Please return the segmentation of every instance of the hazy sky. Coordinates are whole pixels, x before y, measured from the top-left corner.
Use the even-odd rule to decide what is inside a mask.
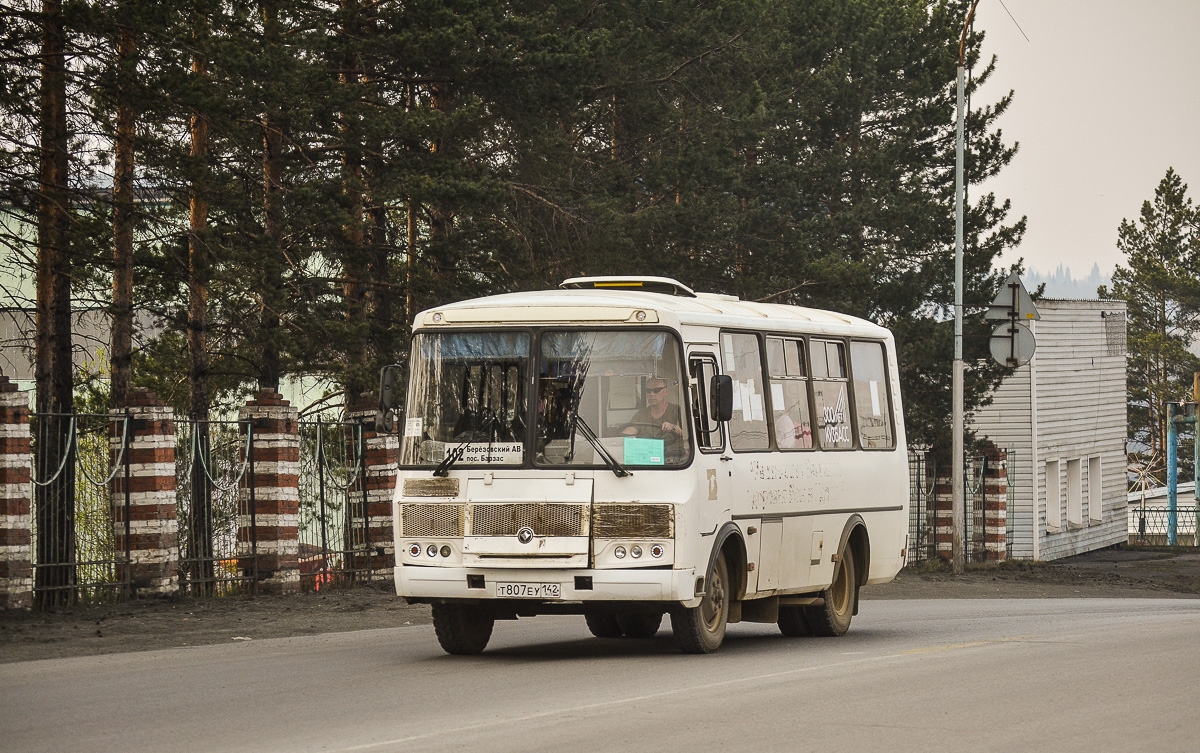
[[[976,107],[1015,89],[1014,103],[998,123],[1007,142],[1018,141],[1021,146],[1011,165],[983,188],[1012,200],[1014,214],[1028,216],[1028,230],[1020,247],[1005,252],[1000,262],[1008,264],[1023,256],[1027,266],[1046,273],[1064,263],[1077,278],[1087,274],[1095,261],[1106,276],[1125,258],[1116,248],[1117,230],[1123,217],[1133,220],[1171,165],[1189,187],[1188,196],[1200,204],[1200,0],[1002,0],[980,0],[975,27],[986,31],[984,54],[998,56],[997,71],[973,102]],[[1029,38],[1022,37],[1009,12]]]

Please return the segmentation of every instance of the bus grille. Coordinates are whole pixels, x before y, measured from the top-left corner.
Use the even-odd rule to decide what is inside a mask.
[[[609,505],[596,505],[594,509],[593,531],[596,538],[669,538],[673,536],[673,505],[637,504],[611,504]]]
[[[457,537],[463,535],[463,507],[459,505],[415,504],[401,505],[402,533],[407,536],[432,536]]]
[[[472,506],[470,536],[515,536],[520,528],[528,526],[539,536],[578,536],[587,535],[587,506],[578,504],[477,504]]]

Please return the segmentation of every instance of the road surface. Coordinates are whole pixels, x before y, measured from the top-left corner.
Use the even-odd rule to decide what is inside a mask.
[[[579,617],[546,617],[499,623],[487,652],[475,658],[443,655],[429,625],[145,652],[0,664],[0,748],[9,753],[28,751],[363,751],[742,751],[866,750],[1077,751],[1116,750],[1195,751],[1200,735],[1190,703],[1200,668],[1200,603],[1194,600],[1010,599],[866,601],[849,634],[840,639],[783,638],[773,625],[734,624],[721,651],[708,657],[676,654],[666,621],[655,640],[594,640]]]

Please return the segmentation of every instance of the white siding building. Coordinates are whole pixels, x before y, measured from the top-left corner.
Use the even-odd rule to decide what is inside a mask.
[[[1042,319],[1027,322],[1037,338],[1036,352],[1032,360],[1004,381],[994,394],[992,404],[970,417],[972,428],[1008,452],[1009,493],[1008,532],[1011,557],[1040,560],[1056,559],[1127,541],[1126,482],[1126,380],[1125,301],[1104,300],[1041,300],[1036,303]]]

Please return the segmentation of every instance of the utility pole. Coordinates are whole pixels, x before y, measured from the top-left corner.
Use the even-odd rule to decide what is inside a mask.
[[[964,197],[965,49],[965,37],[979,0],[974,0],[964,23],[960,44],[957,71],[957,122],[955,190],[956,212],[955,285],[954,317],[955,321],[954,354],[952,381],[952,495],[952,543],[953,573],[963,573],[965,562],[963,532],[965,520],[964,415],[963,310]]]

